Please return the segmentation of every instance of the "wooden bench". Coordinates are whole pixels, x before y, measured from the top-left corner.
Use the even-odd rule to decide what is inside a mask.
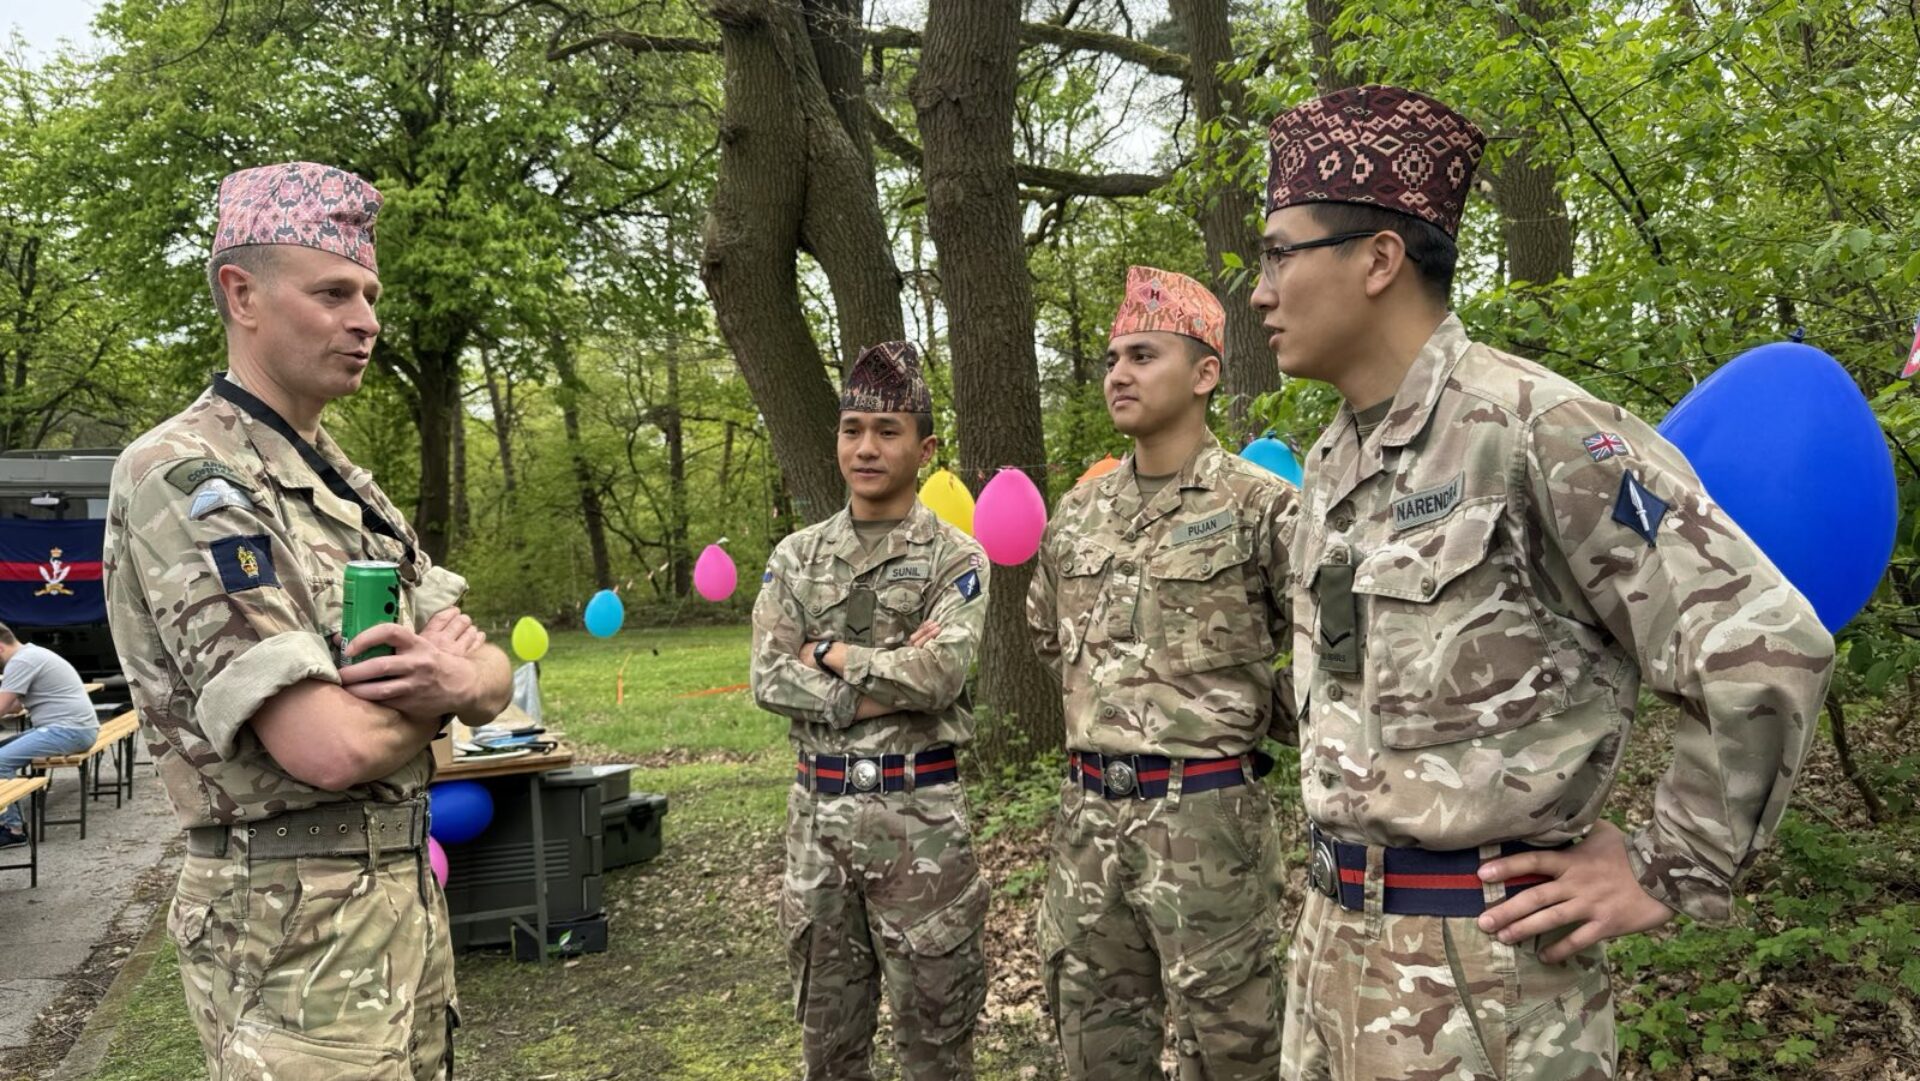
[[[30,888],[37,888],[38,842],[40,834],[35,821],[44,817],[43,805],[48,781],[43,775],[16,778],[0,779],[0,809],[24,799],[31,799],[29,812],[23,815],[23,824],[28,834],[29,862],[0,865],[0,870],[30,869]]]
[[[46,820],[44,795],[38,800],[39,832],[49,825],[79,824],[83,840],[86,835],[88,803],[109,791],[100,782],[100,757],[111,750],[115,769],[115,778],[111,789],[118,807],[131,796],[132,762],[134,751],[134,737],[138,729],[137,714],[129,710],[101,724],[96,740],[89,749],[71,754],[34,758],[29,764],[30,775],[46,778],[50,770],[63,767],[78,768],[81,787],[80,812],[75,820]]]

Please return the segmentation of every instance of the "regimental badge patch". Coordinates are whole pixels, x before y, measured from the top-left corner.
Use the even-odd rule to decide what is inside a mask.
[[[1612,518],[1645,539],[1649,547],[1655,546],[1657,533],[1669,505],[1653,494],[1630,470],[1623,475]]]
[[[271,556],[271,544],[267,536],[257,534],[223,538],[212,543],[210,549],[224,589],[231,594],[266,586],[280,586]]]

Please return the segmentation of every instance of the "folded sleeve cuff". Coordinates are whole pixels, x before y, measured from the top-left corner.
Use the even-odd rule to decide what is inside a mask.
[[[1717,872],[1671,847],[1658,843],[1653,826],[1647,826],[1630,835],[1627,840],[1627,852],[1629,863],[1638,882],[1647,893],[1672,908],[1702,922],[1724,924],[1732,919],[1733,884]]]
[[[239,728],[251,719],[264,703],[280,691],[309,678],[338,685],[340,679],[325,639],[313,632],[289,631],[267,638],[233,658],[200,690],[193,713],[198,728],[222,760],[232,757]]]
[[[413,594],[416,631],[423,629],[432,616],[460,601],[468,589],[468,583],[463,577],[439,565],[428,569],[419,585],[414,588]]]

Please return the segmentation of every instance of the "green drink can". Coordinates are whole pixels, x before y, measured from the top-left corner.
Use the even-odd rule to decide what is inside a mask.
[[[359,634],[379,624],[397,622],[399,613],[400,585],[397,563],[385,561],[352,561],[346,565],[343,585],[341,643],[342,651]],[[377,646],[347,660],[351,663],[393,654],[391,646]]]

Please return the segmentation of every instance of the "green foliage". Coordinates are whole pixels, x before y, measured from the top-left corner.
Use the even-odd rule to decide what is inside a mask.
[[[1899,855],[1869,848],[1860,836],[1789,813],[1782,826],[1767,888],[1742,905],[1739,921],[1724,928],[1685,922],[1668,937],[1633,936],[1608,945],[1622,985],[1636,988],[1617,1010],[1621,1048],[1658,1071],[1706,1055],[1731,1064],[1741,1077],[1772,1065],[1794,1067],[1840,1049],[1843,1025],[1863,1023],[1897,996],[1920,1001],[1920,906],[1890,884],[1904,880]],[[1820,973],[1818,988],[1804,987],[1809,973]],[[1909,832],[1901,835],[1901,849],[1920,840]]]

